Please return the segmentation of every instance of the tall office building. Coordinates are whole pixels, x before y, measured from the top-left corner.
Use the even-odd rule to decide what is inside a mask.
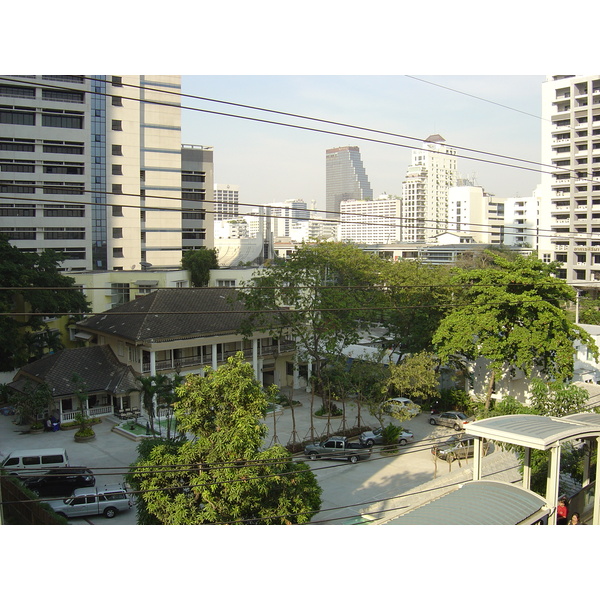
[[[181,139],[180,76],[122,76],[44,75],[1,77],[0,82],[0,200],[1,232],[6,233],[14,245],[31,252],[51,248],[62,251],[66,257],[61,267],[71,270],[126,270],[143,267],[176,267],[181,261]]]
[[[310,215],[307,204],[303,199],[289,199],[279,203],[275,203],[267,205],[272,223],[272,229],[274,237],[290,237],[291,231],[298,223],[309,220]]]
[[[181,181],[183,210],[182,215],[182,251],[197,249],[201,247],[214,247],[213,172],[213,148],[199,145],[183,145],[181,151]]]
[[[365,200],[374,198],[360,155],[359,147],[353,146],[348,146],[329,149],[326,150],[326,205],[327,217],[339,219],[340,202],[344,200]]]
[[[426,139],[421,149],[412,150],[412,160],[403,183],[402,205],[403,217],[403,242],[432,242],[436,236],[446,231],[448,227],[448,191],[457,181],[456,149],[446,145],[443,137],[436,134]]]
[[[552,166],[542,176],[540,211],[540,240],[539,253],[543,260],[564,263],[559,275],[570,283],[589,281],[600,281],[600,76],[569,76],[550,76],[542,85],[542,164]]]

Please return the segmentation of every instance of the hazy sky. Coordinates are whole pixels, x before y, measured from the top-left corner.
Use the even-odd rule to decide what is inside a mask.
[[[294,75],[240,76],[224,75],[188,76],[182,79],[184,93],[328,120],[423,139],[434,133],[440,134],[450,145],[533,161],[540,161],[541,85],[546,76],[474,76],[470,75],[454,76],[364,76]],[[276,121],[336,132],[332,135],[188,110],[182,113],[182,143],[214,146],[214,182],[240,185],[240,203],[262,204],[297,198],[316,200],[318,208],[324,208],[325,188],[325,150],[334,146],[359,145],[364,165],[375,196],[384,193],[401,195],[402,182],[411,159],[411,147],[421,147],[421,142],[215,103],[184,98],[181,104],[203,109]],[[463,176],[473,177],[488,192],[500,197],[531,195],[540,178],[538,172],[458,158],[458,169]],[[506,163],[508,159],[474,154],[459,149],[458,154]],[[352,138],[347,134],[391,142],[402,147]]]

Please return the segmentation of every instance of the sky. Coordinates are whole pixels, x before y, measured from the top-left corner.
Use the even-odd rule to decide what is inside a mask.
[[[317,208],[325,208],[325,152],[327,148],[350,145],[358,146],[375,197],[384,193],[401,195],[403,178],[411,161],[412,148],[421,148],[423,138],[439,133],[449,145],[538,162],[540,158],[541,86],[546,76],[466,75],[459,76],[353,75],[185,75],[182,80],[182,90],[185,94],[301,115],[396,134],[392,136],[212,102],[183,98],[183,106],[286,123],[335,133],[310,131],[190,110],[182,110],[182,142],[214,147],[214,183],[239,185],[241,203],[262,204],[297,198],[316,201]],[[488,192],[499,197],[530,196],[540,179],[539,167],[520,162],[528,170],[467,159],[475,157],[512,165],[518,164],[507,159],[458,150],[458,169],[462,176],[473,179]]]

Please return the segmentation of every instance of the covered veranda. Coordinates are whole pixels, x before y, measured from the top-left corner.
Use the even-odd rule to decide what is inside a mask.
[[[583,443],[586,447],[582,490],[571,499],[571,512],[578,511],[584,523],[598,524],[600,520],[600,496],[595,494],[595,486],[600,468],[598,453],[600,434],[600,413],[580,413],[560,418],[526,414],[493,417],[465,425],[466,433],[474,436],[473,481],[465,484],[443,496],[416,508],[388,523],[393,525],[414,524],[530,524],[544,522],[556,524],[559,495],[559,482],[562,445],[567,442]],[[524,452],[522,485],[482,480],[483,440],[522,447]],[[531,449],[549,451],[549,458],[545,497],[531,491]],[[595,471],[590,467],[595,461]]]

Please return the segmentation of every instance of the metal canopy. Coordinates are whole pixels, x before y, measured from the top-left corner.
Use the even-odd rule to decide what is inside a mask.
[[[533,523],[546,515],[549,511],[545,499],[535,493],[512,484],[492,481],[472,481],[464,484],[458,489],[429,503],[415,509],[387,523],[391,525],[512,525]]]
[[[491,440],[518,445],[527,448],[546,450],[565,440],[600,435],[600,420],[586,420],[587,415],[577,415],[579,421],[571,417],[559,418],[535,415],[525,414],[521,415],[509,415],[489,418],[464,425],[468,434]]]

